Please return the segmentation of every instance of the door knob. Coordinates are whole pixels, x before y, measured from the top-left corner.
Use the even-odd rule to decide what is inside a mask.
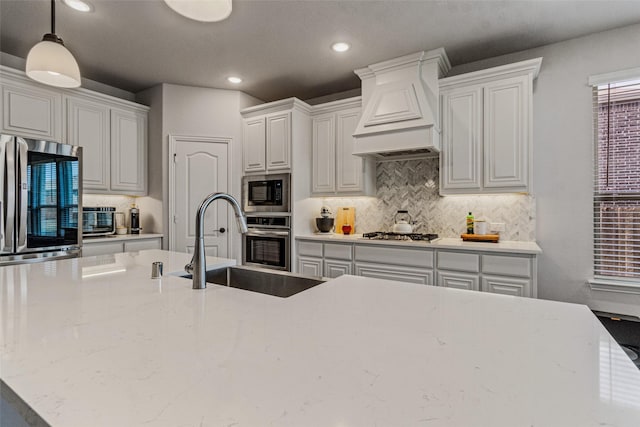
[[[221,227],[218,231],[221,233],[225,233],[226,231],[227,230],[223,227]]]

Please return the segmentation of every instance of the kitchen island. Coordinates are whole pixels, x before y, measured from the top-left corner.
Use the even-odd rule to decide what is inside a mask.
[[[337,278],[286,299],[210,284],[206,290],[192,290],[190,281],[177,276],[189,255],[155,250],[0,268],[1,320],[0,377],[19,401],[10,404],[19,410],[25,402],[46,424],[53,426],[413,426],[637,426],[640,419],[640,373],[586,306],[349,276]],[[165,277],[150,280],[151,261],[164,261]],[[209,259],[209,267],[235,264],[233,260]]]

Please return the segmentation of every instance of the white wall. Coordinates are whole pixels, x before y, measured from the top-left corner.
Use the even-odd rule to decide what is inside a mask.
[[[232,139],[231,153],[232,183],[229,193],[240,198],[242,169],[242,120],[239,112],[243,108],[261,103],[258,99],[237,91],[163,84],[137,94],[142,102],[148,102],[153,112],[149,119],[149,197],[139,199],[143,223],[151,222],[156,225],[155,232],[163,232],[165,249],[168,242],[168,141],[169,135],[223,137]],[[233,241],[233,256],[240,260],[241,254],[241,242],[238,234]]]
[[[587,304],[591,309],[622,314],[640,316],[640,296],[597,291],[591,291],[587,281],[592,275],[593,245],[592,222],[593,160],[592,156],[593,126],[591,89],[587,83],[588,76],[618,70],[640,67],[640,25],[634,25],[496,58],[456,67],[452,71],[451,75],[542,56],[543,60],[540,74],[534,87],[534,172],[534,192],[537,203],[537,241],[544,251],[539,262],[539,298]]]

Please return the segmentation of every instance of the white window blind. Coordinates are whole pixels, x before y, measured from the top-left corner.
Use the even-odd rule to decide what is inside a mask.
[[[598,278],[640,281],[640,80],[596,85],[593,89],[595,170],[594,194],[594,277]]]

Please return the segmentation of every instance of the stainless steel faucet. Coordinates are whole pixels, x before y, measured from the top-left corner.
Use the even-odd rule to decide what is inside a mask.
[[[241,209],[240,205],[236,199],[230,195],[225,193],[212,193],[205,198],[199,207],[196,218],[196,229],[195,248],[191,262],[185,266],[186,273],[192,274],[193,282],[193,289],[206,289],[206,263],[204,241],[204,216],[207,208],[214,200],[221,199],[225,200],[231,204],[234,209],[239,228],[242,234],[248,232],[246,218]]]

